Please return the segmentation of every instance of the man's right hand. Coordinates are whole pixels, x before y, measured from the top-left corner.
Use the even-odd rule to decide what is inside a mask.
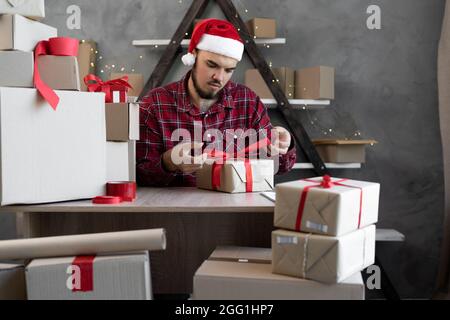
[[[203,165],[207,158],[207,154],[202,154],[198,156],[191,156],[191,150],[197,150],[203,147],[204,143],[196,142],[189,142],[187,143],[181,143],[169,150],[164,153],[162,158],[164,167],[169,171],[172,172],[180,171],[187,174],[191,174],[201,169]]]

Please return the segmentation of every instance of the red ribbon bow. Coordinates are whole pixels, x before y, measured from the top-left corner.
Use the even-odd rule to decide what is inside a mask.
[[[113,102],[113,98],[112,93],[113,89],[117,89],[119,91],[124,91],[126,92],[133,87],[128,83],[128,76],[124,76],[120,78],[111,80],[105,82],[100,78],[92,74],[88,74],[84,79],[84,81],[87,87],[89,92],[105,92],[105,103],[109,103]]]
[[[38,91],[45,100],[49,103],[52,108],[56,111],[60,99],[56,94],[53,89],[43,82],[40,76],[38,65],[38,57],[42,55],[70,56],[78,56],[79,40],[77,39],[62,37],[57,37],[55,38],[51,38],[47,41],[40,41],[36,46],[34,54],[35,58],[34,67],[34,84]]]
[[[348,185],[342,183],[349,179],[343,179],[335,181],[332,181],[331,177],[326,174],[321,181],[306,179],[300,181],[305,181],[315,183],[314,185],[304,187],[302,193],[298,209],[295,230],[297,231],[301,231],[301,227],[302,219],[306,202],[306,200],[308,193],[311,188],[318,188],[329,189],[335,186],[341,186],[360,189],[360,205],[358,221],[358,229],[360,229],[361,223],[362,210],[363,192],[362,188],[354,186]]]

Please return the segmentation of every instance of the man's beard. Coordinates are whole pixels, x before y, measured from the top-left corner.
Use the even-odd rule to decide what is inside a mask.
[[[196,75],[196,63],[195,63],[191,74],[193,82],[194,87],[197,93],[201,99],[210,100],[214,99],[221,93],[222,89],[217,92],[217,93],[205,91],[199,86]],[[216,81],[212,81],[211,84],[216,84],[220,85],[220,82]]]

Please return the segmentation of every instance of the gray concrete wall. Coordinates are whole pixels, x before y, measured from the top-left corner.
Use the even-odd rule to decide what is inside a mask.
[[[383,245],[376,248],[401,296],[412,298],[431,297],[436,275],[442,234],[443,206],[442,152],[439,133],[436,70],[437,49],[445,0],[266,0],[235,0],[235,4],[245,19],[257,16],[277,18],[279,35],[287,38],[287,46],[263,48],[262,53],[274,66],[305,67],[321,64],[336,67],[336,99],[329,109],[296,113],[313,138],[330,136],[329,128],[334,136],[351,138],[358,131],[363,138],[373,138],[381,142],[368,150],[367,163],[362,170],[333,171],[335,176],[381,182],[382,186],[379,227],[395,228],[404,233],[407,239],[404,245]],[[116,72],[123,67],[127,71],[134,69],[148,78],[163,51],[155,48],[140,49],[131,46],[133,39],[170,38],[192,1],[184,0],[124,0],[120,1],[104,0],[89,1],[81,0],[47,0],[47,23],[59,28],[59,34],[97,41],[102,59],[97,66],[107,74],[110,70],[104,66],[114,64]],[[371,31],[366,28],[366,8],[372,4],[380,5],[382,12],[382,30]],[[68,30],[66,26],[66,8],[73,3],[79,5],[82,11],[81,30]],[[243,72],[252,65],[247,60],[242,62],[234,77],[234,81],[243,82]],[[0,218],[0,237],[12,230],[11,219]],[[166,81],[178,79],[187,70],[177,63]],[[296,171],[278,179],[282,181],[312,175],[308,171]],[[205,16],[223,17],[220,10],[214,5],[209,5]],[[274,124],[282,124],[281,119],[276,112],[271,112]]]

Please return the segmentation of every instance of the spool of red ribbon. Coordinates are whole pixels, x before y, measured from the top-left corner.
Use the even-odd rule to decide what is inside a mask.
[[[135,200],[136,198],[136,193],[137,187],[135,182],[109,182],[106,187],[107,191],[107,196],[117,197],[121,197],[122,201],[131,202]]]
[[[122,202],[122,198],[121,197],[107,196],[100,196],[96,197],[91,201],[95,204],[108,205],[119,204]]]

